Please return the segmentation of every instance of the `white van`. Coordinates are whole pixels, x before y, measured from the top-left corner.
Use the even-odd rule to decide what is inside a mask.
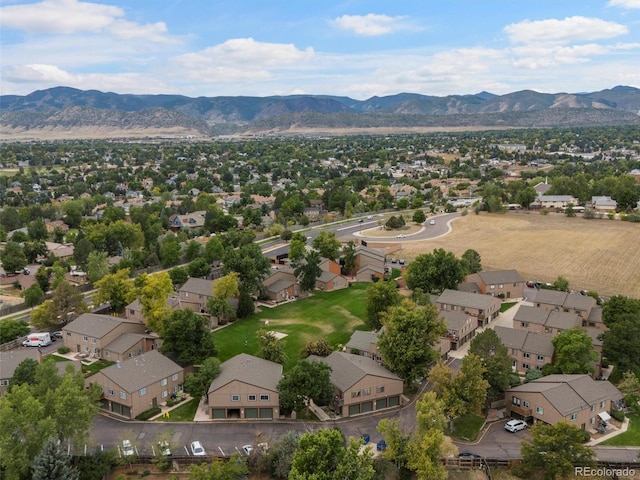
[[[32,333],[28,335],[26,340],[23,341],[22,345],[32,347],[42,347],[50,345],[52,342],[49,332],[44,332],[42,333]]]

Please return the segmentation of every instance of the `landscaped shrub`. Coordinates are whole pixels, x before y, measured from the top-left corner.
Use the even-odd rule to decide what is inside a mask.
[[[60,354],[65,354],[70,352],[70,348],[66,346],[62,346],[57,349],[57,352]]]
[[[611,413],[611,417],[620,422],[622,422],[623,421],[625,417],[625,413],[623,411],[615,409],[612,409]]]
[[[154,407],[152,408],[147,410],[141,413],[137,416],[136,417],[137,420],[147,420],[152,417],[161,413],[161,408],[159,407]]]

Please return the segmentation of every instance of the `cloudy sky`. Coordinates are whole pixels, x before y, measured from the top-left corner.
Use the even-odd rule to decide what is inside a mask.
[[[640,0],[198,0],[0,0],[0,94],[26,94],[35,90],[58,86],[136,94],[177,93],[189,96],[319,94],[342,95],[360,99],[406,92],[431,95],[470,94],[485,90],[499,95],[528,88],[545,93],[594,91],[619,85],[640,86]]]

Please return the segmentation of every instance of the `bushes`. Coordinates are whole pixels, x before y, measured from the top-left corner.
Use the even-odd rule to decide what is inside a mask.
[[[612,409],[611,412],[611,417],[620,422],[624,421],[625,417],[625,415],[623,411],[615,409]]]
[[[148,419],[157,415],[161,413],[161,408],[159,407],[154,407],[152,408],[147,410],[141,413],[137,416],[136,415],[136,420],[148,420]]]
[[[65,354],[70,352],[70,348],[66,346],[62,346],[57,349],[57,352],[60,354]]]

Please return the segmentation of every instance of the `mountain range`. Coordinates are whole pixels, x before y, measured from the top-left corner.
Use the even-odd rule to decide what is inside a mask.
[[[186,135],[207,136],[225,134],[249,134],[394,130],[499,128],[620,125],[640,124],[640,89],[627,86],[618,86],[611,89],[588,93],[542,93],[526,90],[500,95],[484,92],[468,95],[433,96],[409,93],[358,100],[347,97],[324,95],[305,95],[254,97],[247,96],[191,97],[179,95],[134,95],[59,87],[36,91],[24,96],[0,95],[0,138],[9,138],[13,135],[36,138],[48,132],[49,136],[90,137],[92,131],[98,136]]]

